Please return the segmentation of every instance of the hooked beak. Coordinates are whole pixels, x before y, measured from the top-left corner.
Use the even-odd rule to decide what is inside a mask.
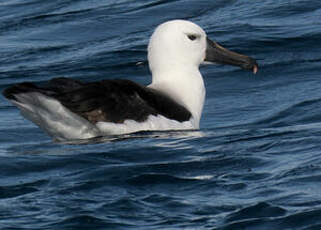
[[[253,71],[255,75],[258,70],[258,65],[256,61],[252,58],[226,49],[217,43],[212,41],[211,40],[207,38],[207,43],[206,56],[204,61],[207,62],[211,62],[223,64],[227,64],[241,67],[241,68]]]

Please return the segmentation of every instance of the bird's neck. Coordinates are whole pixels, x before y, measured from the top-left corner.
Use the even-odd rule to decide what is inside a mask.
[[[197,67],[193,69],[185,69],[181,71],[165,71],[153,73],[153,78],[152,82],[148,87],[153,88],[163,92],[190,111],[193,117],[194,127],[198,130],[204,102],[205,98],[205,88],[202,76]]]

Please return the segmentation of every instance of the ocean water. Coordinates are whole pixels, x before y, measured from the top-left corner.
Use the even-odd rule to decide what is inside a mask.
[[[56,143],[36,126],[22,117],[17,109],[0,95],[0,230],[23,229],[225,229],[292,229],[313,230],[321,228],[321,2],[316,0],[274,0],[252,1],[220,0],[216,1],[170,0],[133,1],[129,0],[109,1],[87,0],[1,0],[0,8],[0,91],[15,83],[26,81],[41,82],[60,76],[89,81],[117,78],[127,78],[146,85],[151,80],[146,57],[146,49],[149,37],[157,25],[165,21],[178,18],[191,20],[203,27],[210,38],[233,50],[255,57],[260,65],[259,72],[255,75],[237,68],[228,66],[203,66],[201,70],[206,84],[207,98],[201,123],[201,130],[192,132],[146,132],[118,137],[108,137],[75,143]]]

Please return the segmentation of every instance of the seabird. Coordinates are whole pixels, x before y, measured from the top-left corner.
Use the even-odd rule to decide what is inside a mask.
[[[55,78],[49,81],[44,87],[28,82],[16,84],[4,90],[3,95],[20,109],[22,115],[36,124],[57,141],[61,141],[92,138],[98,136],[115,135],[152,130],[190,130],[199,129],[199,125],[205,98],[205,89],[203,79],[199,69],[200,63],[217,63],[234,65],[257,73],[258,67],[256,61],[250,57],[227,50],[217,43],[210,40],[202,28],[192,22],[184,20],[172,20],[159,25],[151,36],[148,47],[148,57],[149,65],[152,75],[152,81],[150,85],[144,86],[129,80],[123,80],[119,79],[85,83],[80,81],[66,78]]]

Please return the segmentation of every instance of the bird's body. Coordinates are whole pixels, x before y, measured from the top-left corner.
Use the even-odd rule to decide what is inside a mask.
[[[106,80],[98,82],[86,83],[66,78],[55,78],[48,82],[46,86],[39,87],[30,83],[23,83],[12,87],[5,91],[5,95],[21,110],[22,114],[58,140],[67,140],[88,138],[105,135],[116,135],[135,132],[142,130],[166,130],[189,129],[195,129],[194,120],[191,113],[184,107],[159,90],[143,86],[128,80]]]
[[[85,83],[67,78],[56,78],[52,80],[45,86],[40,87],[31,83],[21,83],[6,89],[3,94],[15,105],[19,108],[24,116],[39,126],[56,140],[65,140],[84,139],[98,136],[123,134],[146,130],[174,130],[199,129],[199,125],[205,98],[205,88],[202,76],[199,70],[199,65],[205,61],[225,63],[242,66],[244,68],[257,70],[257,64],[253,59],[226,50],[208,39],[204,31],[194,23],[182,20],[173,20],[160,25],[152,35],[148,48],[148,56],[149,64],[152,74],[152,83],[146,87],[128,80],[105,80],[98,82]]]

